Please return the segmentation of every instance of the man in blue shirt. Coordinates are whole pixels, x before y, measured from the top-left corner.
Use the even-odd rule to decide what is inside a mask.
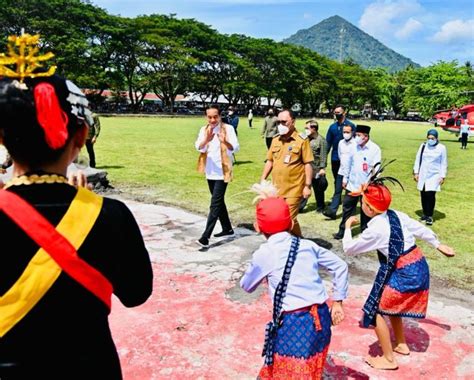
[[[354,134],[355,132],[355,125],[346,118],[346,111],[344,107],[339,105],[334,110],[334,114],[336,121],[329,128],[326,137],[328,148],[328,154],[332,148],[331,157],[331,167],[334,180],[334,186],[335,188],[331,203],[323,213],[323,215],[332,219],[336,219],[336,215],[338,208],[341,203],[342,187],[342,177],[337,175],[340,167],[340,159],[338,153],[338,147],[339,143],[343,138],[343,127],[346,125],[350,125]]]

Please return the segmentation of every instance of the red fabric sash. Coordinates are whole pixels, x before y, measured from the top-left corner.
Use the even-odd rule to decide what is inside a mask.
[[[60,267],[71,277],[96,296],[105,303],[109,310],[111,309],[111,296],[113,291],[113,287],[109,280],[98,271],[78,256],[75,248],[71,245],[69,241],[56,231],[55,227],[27,202],[17,195],[8,191],[2,190],[0,193],[0,209],[9,217],[36,243],[45,250]]]

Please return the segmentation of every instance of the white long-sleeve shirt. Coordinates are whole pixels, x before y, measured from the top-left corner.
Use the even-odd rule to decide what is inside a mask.
[[[227,140],[233,149],[227,149],[227,155],[232,166],[233,158],[233,153],[237,153],[239,149],[239,143],[234,128],[230,125],[223,123],[214,128],[214,137],[208,144],[201,149],[199,149],[200,145],[206,140],[206,131],[207,125],[201,128],[197,139],[195,143],[195,146],[198,151],[202,153],[207,153],[206,168],[205,167],[206,178],[212,180],[223,180],[224,178],[222,167],[222,160],[220,146],[220,142],[218,134],[222,126],[226,127]]]
[[[321,247],[309,240],[301,239],[298,253],[291,273],[283,303],[283,311],[289,311],[305,307],[315,304],[322,304],[327,300],[328,296],[318,271],[320,267],[326,268],[331,274],[333,278],[333,300],[342,300],[347,297],[348,285],[348,266],[344,261],[332,252]],[[283,232],[271,235],[266,243],[261,245],[259,249],[254,252],[251,263],[240,282],[241,287],[248,292],[253,292],[263,280],[267,277],[270,298],[273,302],[274,293],[281,279],[289,253],[292,240],[292,235],[287,232]]]
[[[413,170],[414,174],[418,174],[419,177],[417,185],[417,189],[421,192],[424,188],[427,191],[440,191],[441,189],[440,183],[441,179],[446,177],[448,164],[446,147],[442,144],[439,143],[434,146],[425,145],[420,166],[420,157],[424,144],[421,144],[416,156]]]
[[[354,151],[356,143],[353,137],[348,141],[344,139],[339,141],[338,148],[338,153],[340,160],[340,167],[337,175],[341,175],[347,178],[349,169],[348,167],[350,156]]]
[[[362,185],[368,181],[370,173],[375,164],[381,161],[381,151],[378,145],[370,140],[362,147],[356,144],[347,162],[348,167],[344,176],[343,182],[347,183],[346,189],[350,191],[358,191]]]
[[[352,230],[346,227],[342,243],[344,252],[349,255],[355,255],[375,250],[379,250],[383,254],[388,257],[388,252],[390,232],[390,225],[387,213],[385,212],[376,216],[369,221],[367,227],[357,239],[352,239]],[[404,238],[404,252],[414,246],[417,238],[422,239],[436,248],[441,244],[432,230],[401,212],[395,211],[400,220]]]

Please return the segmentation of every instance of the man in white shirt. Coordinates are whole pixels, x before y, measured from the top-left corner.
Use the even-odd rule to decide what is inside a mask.
[[[344,176],[348,169],[348,161],[356,145],[355,140],[353,137],[353,127],[348,124],[343,126],[343,139],[339,141],[337,151],[338,149],[338,153],[340,165],[335,180],[335,188],[331,203],[328,207],[323,214],[333,220],[336,219],[336,215],[340,204],[341,204],[341,198],[343,189],[342,184]]]
[[[357,125],[356,130],[355,145],[346,162],[347,166],[343,170],[343,188],[347,190],[343,202],[343,216],[339,227],[339,231],[333,235],[335,239],[339,240],[343,238],[346,220],[355,213],[358,201],[362,198],[359,196],[354,196],[349,193],[355,192],[360,190],[361,186],[367,183],[372,169],[377,163],[381,162],[381,151],[378,145],[370,140],[370,127],[365,125]],[[369,218],[365,215],[361,208],[361,226],[362,230],[366,229]]]
[[[206,111],[207,125],[201,128],[195,144],[196,149],[201,153],[199,158],[198,171],[205,173],[211,195],[211,203],[205,230],[197,243],[203,247],[209,247],[209,240],[218,218],[222,227],[222,231],[214,236],[217,237],[225,236],[234,234],[228,214],[224,199],[227,185],[232,179],[232,172],[233,154],[239,150],[239,143],[234,128],[230,125],[221,122],[220,111],[217,106],[210,106]]]

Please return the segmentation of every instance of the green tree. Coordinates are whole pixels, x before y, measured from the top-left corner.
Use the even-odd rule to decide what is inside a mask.
[[[464,67],[459,66],[457,61],[447,62],[441,61],[433,65],[426,67],[409,71],[406,80],[406,89],[404,93],[403,106],[405,110],[415,109],[421,112],[424,117],[430,117],[436,110],[449,108],[454,104],[459,106],[463,104],[468,103],[471,99],[469,89],[472,83]]]

